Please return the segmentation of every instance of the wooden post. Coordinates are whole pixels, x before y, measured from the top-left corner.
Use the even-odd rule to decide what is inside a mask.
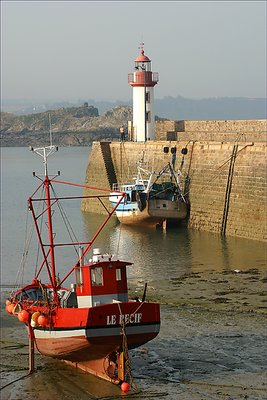
[[[118,356],[118,379],[122,381],[124,381],[125,377],[125,360],[124,353],[122,350]]]
[[[31,323],[28,323],[28,327],[29,345],[29,372],[30,374],[34,372],[34,333],[32,328],[30,324]]]

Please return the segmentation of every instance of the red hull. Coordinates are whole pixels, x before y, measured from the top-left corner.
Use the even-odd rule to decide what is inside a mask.
[[[158,304],[152,303],[126,302],[128,303],[111,304],[103,305],[86,309],[60,309],[53,317],[54,325],[46,328],[39,327],[34,329],[36,347],[40,353],[49,356],[74,362],[82,362],[100,359],[107,356],[111,353],[121,351],[122,347],[122,325],[124,325],[128,348],[133,349],[155,338],[159,332],[160,324],[160,312]],[[82,325],[82,321],[86,321],[86,325]]]
[[[93,374],[114,383],[119,383],[119,371],[115,371],[119,364],[118,360],[123,352],[123,328],[127,339],[127,346],[129,350],[140,346],[155,338],[159,332],[160,326],[160,318],[159,305],[154,303],[126,302],[128,303],[113,304],[99,306],[88,309],[60,309],[55,320],[54,326],[49,328],[43,328],[39,327],[34,329],[35,341],[36,347],[41,354],[64,360],[73,366]],[[86,326],[77,326],[77,322],[81,317],[85,318],[86,313],[88,322]],[[73,315],[72,322],[72,326],[66,326],[69,321],[68,315],[71,310]],[[126,323],[118,324],[119,321],[128,320]],[[103,326],[103,321],[108,322]],[[124,376],[122,372],[122,381]]]
[[[118,336],[107,336],[94,339],[93,343],[84,337],[74,337],[54,339],[50,338],[37,338],[35,334],[35,342],[37,350],[44,355],[56,358],[63,359],[75,362],[88,361],[105,357],[113,351],[119,351],[122,346],[122,336],[118,327]],[[126,329],[128,348],[132,349],[140,346],[155,338],[159,331],[159,324],[154,326],[155,331],[150,333],[140,334],[128,335]]]

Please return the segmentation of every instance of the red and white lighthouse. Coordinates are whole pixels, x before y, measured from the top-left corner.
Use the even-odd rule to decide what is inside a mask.
[[[154,122],[155,118],[154,111],[154,87],[157,83],[159,79],[159,74],[151,71],[151,60],[144,54],[143,44],[140,45],[141,52],[135,60],[135,72],[128,74],[128,82],[133,88],[133,119],[131,132],[133,141],[140,141],[144,142],[148,140],[154,140],[155,135],[154,128]]]

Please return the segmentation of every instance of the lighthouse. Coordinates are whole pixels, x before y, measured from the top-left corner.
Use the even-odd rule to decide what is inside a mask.
[[[134,72],[128,74],[128,82],[133,88],[133,118],[131,130],[131,137],[133,141],[142,142],[149,140],[154,140],[155,135],[154,130],[154,122],[155,118],[154,111],[154,87],[157,83],[159,79],[159,74],[151,71],[151,61],[145,54],[143,46],[143,42],[140,47],[141,52],[135,60],[134,65]]]

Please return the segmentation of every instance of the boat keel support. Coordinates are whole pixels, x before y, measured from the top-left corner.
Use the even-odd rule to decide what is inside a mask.
[[[67,360],[62,360],[67,363],[67,364],[103,379],[117,385],[124,381],[125,375],[125,358],[123,352],[118,353],[118,355],[114,352],[108,356],[100,359],[80,362],[74,362]]]
[[[124,352],[120,352],[118,355],[118,378],[120,381],[124,381],[125,379],[125,357]]]
[[[29,322],[28,324],[28,328],[29,346],[29,374],[32,374],[34,371],[35,366],[34,359],[34,333],[32,328]]]

